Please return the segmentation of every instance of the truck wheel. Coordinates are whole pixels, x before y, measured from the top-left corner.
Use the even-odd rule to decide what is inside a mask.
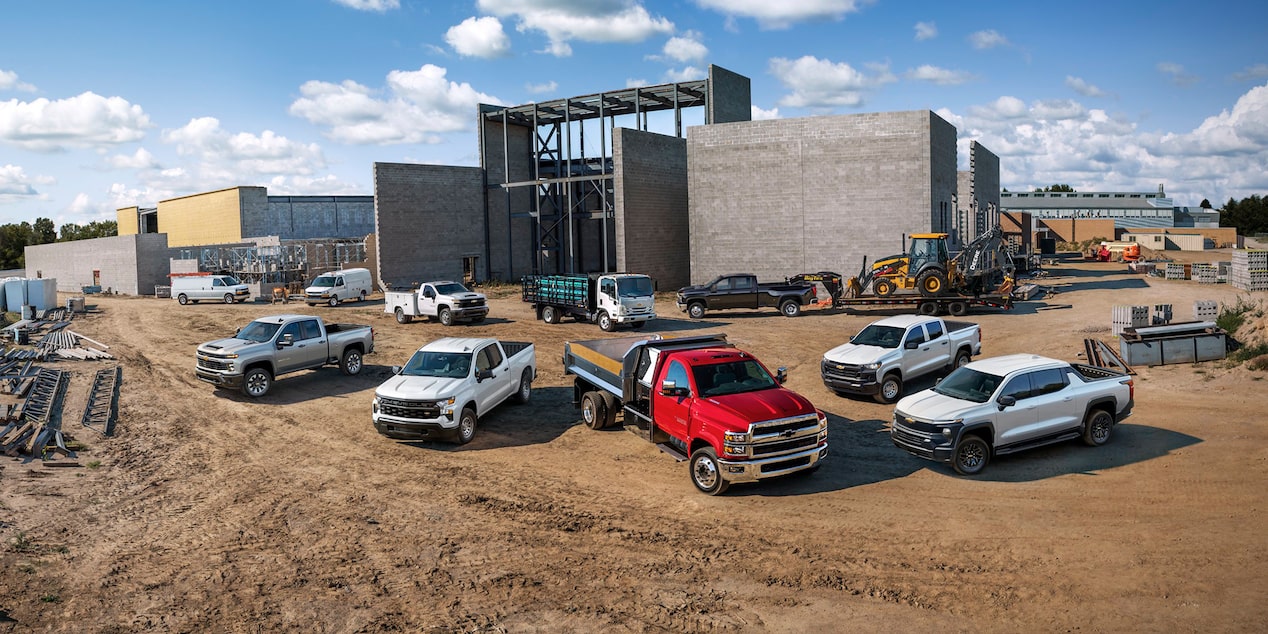
[[[601,329],[606,332],[611,332],[615,330],[615,324],[609,315],[606,311],[600,311],[596,321]]]
[[[953,301],[948,304],[948,311],[952,316],[961,317],[967,314],[968,310],[968,306],[967,302],[961,301]]]
[[[349,348],[345,350],[341,360],[340,367],[343,374],[351,376],[359,373],[363,366],[363,360],[362,353],[358,350],[354,348]]]
[[[918,306],[918,314],[926,316],[933,316],[937,314],[939,307],[937,302],[931,301],[923,301]]]
[[[332,295],[327,302],[330,307],[334,307],[338,306],[340,301],[337,295]]]
[[[957,369],[966,365],[971,361],[971,357],[969,351],[965,350],[961,350],[957,352],[953,362],[952,370]]]
[[[394,312],[397,323],[402,324],[406,324],[412,322],[412,316],[406,315],[401,307],[397,307]]]
[[[615,426],[617,416],[620,412],[620,408],[616,400],[615,396],[607,392],[600,392],[600,395],[603,400],[606,414],[604,422],[604,428],[609,428]]]
[[[902,381],[898,374],[891,373],[886,375],[882,380],[880,385],[880,389],[874,397],[877,401],[883,404],[890,404],[897,401],[902,391]]]
[[[797,301],[789,300],[784,302],[780,306],[780,312],[787,317],[795,317],[799,315],[801,311],[801,306]]]
[[[582,414],[584,423],[591,429],[602,429],[606,421],[606,410],[604,402],[597,392],[591,391],[585,393],[582,398],[581,405]]]
[[[438,313],[438,317],[441,324],[447,327],[452,326],[454,322],[451,310],[446,307],[442,307]]]
[[[264,396],[270,389],[273,377],[267,369],[261,368],[254,368],[247,371],[244,377],[242,389],[243,393],[249,397],[258,398]]]
[[[187,295],[181,293],[177,297],[178,304],[182,305],[187,305],[189,302]]]
[[[917,281],[917,285],[920,292],[923,296],[930,297],[935,297],[941,295],[945,292],[947,284],[946,276],[940,271],[939,270],[928,271],[920,275]]]
[[[360,302],[365,302],[366,300],[367,294],[364,290],[360,292],[358,300]]]
[[[955,449],[952,461],[952,465],[956,472],[962,475],[976,475],[984,469],[990,459],[990,449],[986,442],[980,436],[970,435],[963,437]]]
[[[719,495],[727,489],[728,483],[722,476],[721,469],[714,450],[710,447],[703,447],[692,454],[689,464],[692,482],[700,491],[708,495]]]
[[[1100,409],[1090,411],[1085,422],[1082,439],[1089,446],[1102,446],[1109,440],[1113,424],[1113,417],[1107,411]]]
[[[541,318],[545,323],[552,324],[558,324],[561,320],[562,315],[556,307],[547,305],[543,307],[541,313]]]
[[[223,297],[223,303],[228,304],[234,304],[234,298],[232,294],[226,293]]]
[[[514,397],[515,401],[521,404],[528,403],[530,399],[531,393],[532,369],[526,368],[522,374],[518,389]]]
[[[461,414],[455,438],[456,443],[461,445],[469,443],[473,438],[475,434],[477,422],[477,418],[475,412],[469,408],[464,408]]]
[[[878,279],[873,284],[873,290],[876,296],[883,298],[891,296],[896,288],[892,281],[885,279]]]
[[[688,314],[690,318],[695,319],[703,318],[706,312],[706,307],[704,303],[700,302],[694,302],[688,305]]]

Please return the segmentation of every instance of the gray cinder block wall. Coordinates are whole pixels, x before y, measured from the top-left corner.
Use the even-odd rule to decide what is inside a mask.
[[[687,141],[681,138],[623,128],[615,130],[613,136],[616,253],[618,271],[649,274],[656,281],[659,290],[673,290],[689,284],[690,278],[690,252],[687,179]]]
[[[537,180],[533,169],[532,142],[533,129],[513,124],[504,126],[499,122],[484,121],[480,127],[484,154],[489,214],[488,237],[488,263],[485,253],[481,252],[480,271],[487,269],[489,278],[516,282],[523,275],[532,273],[535,250],[533,220],[527,215],[535,210],[536,187],[502,188],[502,184]],[[554,210],[543,210],[542,224],[553,224],[558,215]]]
[[[408,286],[413,283],[444,279],[462,280],[464,257],[477,256],[483,263],[485,228],[483,214],[483,172],[481,168],[375,162],[374,167],[375,199],[375,221],[378,241],[377,264],[381,282],[391,286]]]
[[[243,213],[242,228],[244,238],[274,235],[284,240],[299,240],[325,238],[352,238],[363,237],[374,232],[374,196],[268,196],[263,206],[256,201],[251,202],[252,213]]]
[[[978,208],[982,210],[983,224],[977,228],[979,234],[1000,223],[1000,162],[998,156],[976,141],[971,141],[970,146],[970,155],[973,177],[973,189],[977,200]]]
[[[56,278],[59,292],[80,292],[82,287],[98,283],[104,288],[119,293],[133,295],[154,295],[156,285],[168,285],[169,261],[166,233],[136,234],[29,246],[25,248],[26,269],[28,277]],[[99,273],[94,282],[94,271]]]
[[[689,128],[687,142],[690,223],[691,282],[700,283],[724,273],[748,272],[773,281],[799,273],[829,270],[848,275],[858,273],[865,255],[869,261],[901,251],[904,234],[932,231],[938,213],[949,207],[957,183],[955,128],[929,110],[729,123]]]

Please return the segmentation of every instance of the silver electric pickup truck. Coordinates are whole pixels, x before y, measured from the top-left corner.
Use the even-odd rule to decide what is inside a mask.
[[[256,319],[230,337],[207,342],[197,348],[196,378],[221,388],[240,389],[249,397],[262,397],[269,391],[275,378],[287,373],[329,365],[338,365],[345,375],[356,375],[362,370],[364,355],[374,353],[374,329],[367,325],[345,324],[326,324],[319,316],[284,314]]]

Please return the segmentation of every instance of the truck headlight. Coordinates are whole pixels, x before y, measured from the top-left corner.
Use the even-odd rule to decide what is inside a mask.
[[[728,431],[724,433],[724,440],[728,443],[745,443],[749,442],[749,434],[746,432],[736,432]]]
[[[746,455],[746,447],[743,445],[724,444],[724,454],[732,456],[742,456]]]
[[[874,363],[864,364],[860,366],[862,369],[869,370],[876,370],[882,365],[878,362]]]
[[[379,414],[379,401],[377,397],[372,400],[372,414]]]

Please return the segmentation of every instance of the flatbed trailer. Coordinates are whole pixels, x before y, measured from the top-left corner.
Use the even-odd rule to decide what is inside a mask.
[[[918,314],[929,316],[947,314],[958,317],[966,315],[972,307],[985,307],[1011,310],[1014,301],[1010,295],[950,296],[926,297],[917,295],[905,296],[850,298],[839,298],[826,300],[818,304],[826,307],[850,309],[864,307],[887,306],[914,306]]]

